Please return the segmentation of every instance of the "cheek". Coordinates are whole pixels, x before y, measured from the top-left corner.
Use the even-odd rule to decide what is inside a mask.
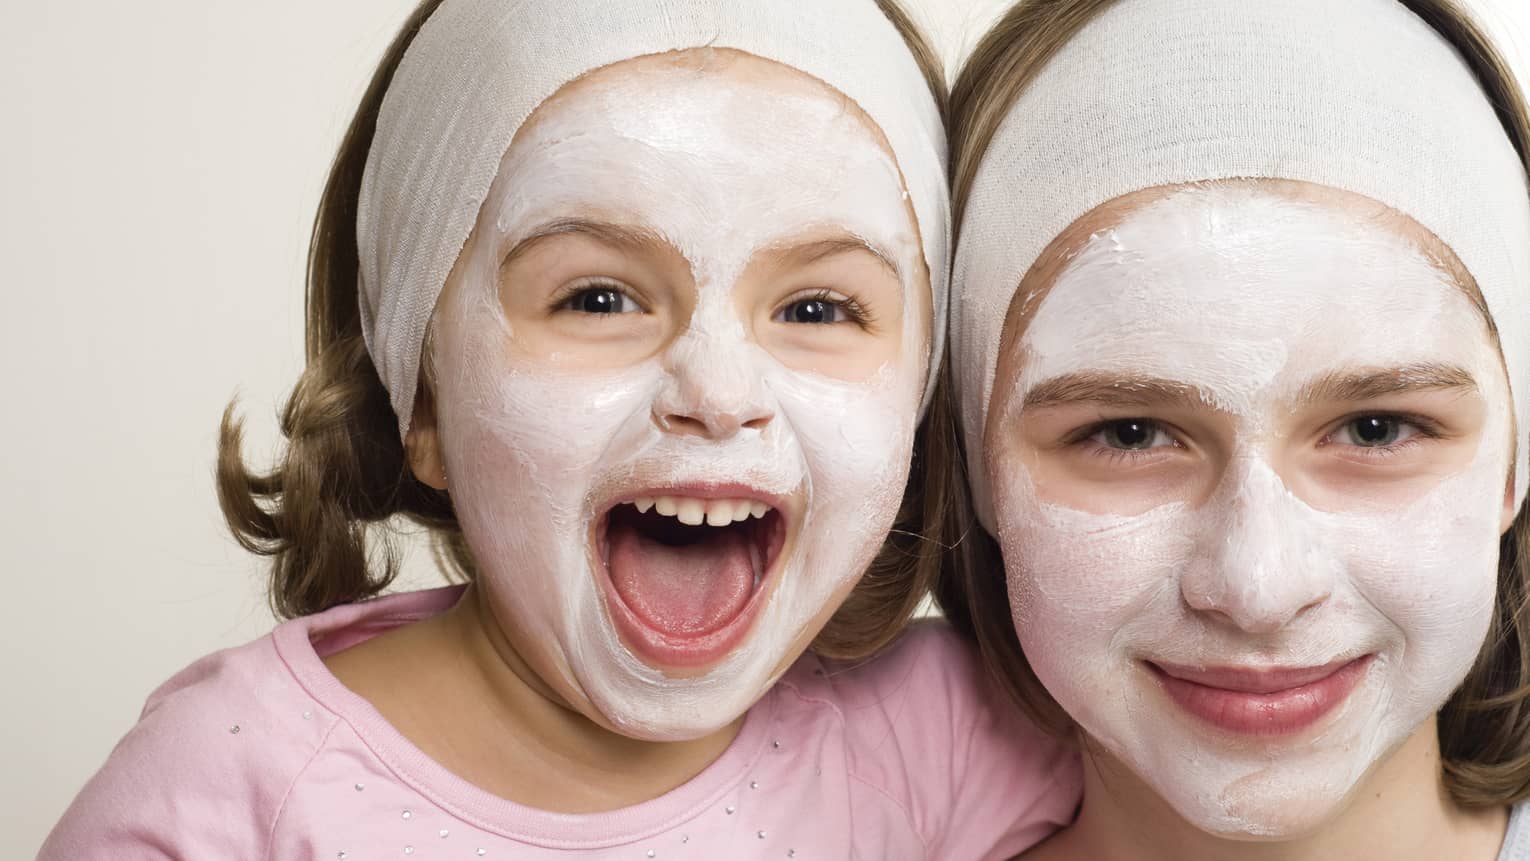
[[[1340,522],[1328,537],[1349,559],[1350,580],[1361,599],[1389,621],[1402,641],[1397,670],[1403,677],[1399,684],[1415,689],[1419,696],[1442,701],[1472,667],[1491,621],[1497,590],[1498,541],[1495,503],[1483,493],[1488,483],[1468,474],[1450,480],[1396,517],[1373,516]]]
[[[593,459],[649,401],[658,384],[654,363],[641,363],[616,371],[549,370],[534,363],[524,343],[524,333],[512,330],[487,280],[489,261],[476,256],[461,291],[442,304],[438,358],[444,435],[450,457],[454,446],[463,462],[458,465],[465,477],[500,482],[514,474],[553,501],[569,495],[569,479],[588,473]]]
[[[843,591],[859,577],[888,532],[903,497],[912,453],[918,383],[910,372],[895,373],[885,367],[866,385],[846,384],[820,377],[777,372],[766,378],[805,463],[810,504],[802,525],[801,564],[804,574],[819,585],[814,591]],[[821,607],[808,605],[828,598],[820,594],[805,602],[797,613],[818,613]]]
[[[642,420],[658,386],[658,370],[649,362],[618,373],[549,372],[530,367],[511,350],[497,308],[482,305],[459,310],[455,319],[444,321],[438,364],[442,435],[453,503],[469,542],[489,580],[524,578],[527,571],[580,570],[586,550],[584,509],[596,469],[616,447],[634,446],[652,423]]]
[[[840,384],[820,378],[785,374],[772,374],[770,386],[798,441],[809,468],[815,498],[828,498],[857,507],[884,503],[883,498],[857,498],[865,489],[896,485],[900,495],[910,456],[917,404],[909,374],[892,374],[885,368],[867,385]]]
[[[594,468],[607,450],[621,442],[631,428],[644,429],[644,410],[658,386],[656,369],[640,366],[618,375],[586,376],[568,373],[548,374],[519,369],[509,362],[492,360],[463,367],[454,384],[443,385],[443,430],[450,467],[466,481],[460,490],[454,488],[454,497],[480,486],[499,495],[531,495],[551,506],[581,502]]]
[[[1028,471],[1001,452],[994,460],[991,475],[1000,545],[1005,561],[1011,607],[1018,635],[1039,675],[1048,662],[1099,669],[1098,656],[1129,633],[1150,608],[1176,592],[1183,561],[1191,551],[1191,540],[1179,506],[1165,506],[1136,517],[1089,514],[1038,501]]]

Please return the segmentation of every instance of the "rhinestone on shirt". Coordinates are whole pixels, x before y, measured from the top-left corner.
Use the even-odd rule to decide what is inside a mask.
[[[750,781],[749,787],[756,790],[760,787],[757,781]]]
[[[757,832],[757,837],[762,840],[766,838],[766,830],[761,830]]]
[[[342,850],[337,853],[337,858],[341,861],[345,861],[348,857],[348,853]]]
[[[689,838],[688,834],[681,834],[681,843],[683,844],[688,843]]]
[[[482,856],[486,855],[486,849],[479,847],[481,848],[477,848],[475,854],[478,856]]]
[[[781,746],[781,742],[778,740],[772,740],[772,747],[775,749],[779,749]]]
[[[414,846],[406,845],[403,851],[405,855],[410,855],[414,854]]]
[[[732,815],[736,811],[736,807],[733,805],[728,805],[725,809],[725,814]]]
[[[794,858],[796,855],[795,849],[788,849],[787,853],[787,857]]]
[[[401,814],[403,819],[408,820],[412,818],[412,811],[408,809],[404,809]]]
[[[646,857],[651,859],[656,857],[656,850],[651,849],[646,852]]]
[[[359,792],[363,791],[365,787],[363,783],[357,782],[354,786],[355,791]]]
[[[312,711],[305,711],[301,714],[304,720],[311,720],[313,716]]]
[[[449,835],[449,830],[444,828],[439,830],[438,834],[440,838],[447,838]]]
[[[241,727],[237,724],[232,726],[229,730],[230,734],[237,734],[241,731]]]

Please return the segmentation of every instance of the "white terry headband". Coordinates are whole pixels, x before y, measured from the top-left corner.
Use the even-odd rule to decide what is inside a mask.
[[[1469,66],[1443,37],[1396,0],[1119,0],[1092,20],[1050,60],[1013,106],[982,159],[965,211],[954,261],[951,337],[953,367],[979,520],[992,532],[994,523],[982,446],[1004,320],[1019,283],[1052,240],[1093,208],[1127,193],[1168,184],[1232,178],[1278,178],[1312,182],[1368,196],[1415,219],[1451,248],[1479,285],[1497,327],[1517,410],[1516,496],[1523,503],[1530,466],[1530,195],[1522,162]]]
[[[917,218],[930,277],[934,315],[930,370],[924,399],[928,402],[943,350],[950,221],[945,169],[946,141],[939,108],[905,40],[871,0],[448,0],[427,19],[407,50],[383,100],[362,183],[357,220],[362,325],[366,344],[405,434],[411,418],[426,329],[441,289],[469,234],[515,132],[542,102],[583,74],[624,59],[696,47],[732,48],[806,72],[850,98],[880,126],[902,173]]]

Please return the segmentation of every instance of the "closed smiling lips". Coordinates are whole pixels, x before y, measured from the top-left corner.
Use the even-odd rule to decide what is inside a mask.
[[[648,487],[622,494],[595,522],[593,541],[608,614],[626,645],[644,662],[660,668],[692,669],[706,666],[724,657],[744,639],[773,586],[793,519],[781,498],[741,485]]]
[[[1375,655],[1367,655],[1306,667],[1259,667],[1249,666],[1193,667],[1148,661],[1144,662],[1170,699],[1191,715],[1222,730],[1241,735],[1264,736],[1288,735],[1309,728],[1344,702],[1360,681]]]

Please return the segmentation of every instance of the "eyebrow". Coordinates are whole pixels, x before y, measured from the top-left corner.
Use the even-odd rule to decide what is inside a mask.
[[[1433,363],[1421,363],[1393,368],[1338,372],[1324,376],[1305,385],[1298,394],[1297,402],[1307,404],[1325,402],[1353,402],[1370,400],[1392,395],[1426,391],[1450,391],[1472,392],[1478,389],[1477,383],[1468,371],[1459,366]]]
[[[1041,409],[1072,403],[1087,403],[1115,407],[1175,406],[1185,408],[1201,407],[1210,402],[1195,386],[1160,378],[1086,372],[1066,374],[1043,381],[1027,391],[1023,400],[1023,410]]]
[[[649,252],[662,249],[673,251],[673,245],[659,233],[650,229],[604,221],[580,218],[567,218],[550,222],[537,228],[516,243],[504,257],[500,266],[505,267],[539,243],[551,237],[570,234],[586,236],[600,243],[619,249],[640,252]]]
[[[1055,377],[1035,385],[1024,395],[1022,411],[1041,409],[1067,404],[1086,403],[1115,408],[1169,407],[1183,409],[1203,408],[1215,401],[1197,387],[1167,379],[1080,371]],[[1358,402],[1393,395],[1424,391],[1477,391],[1477,384],[1469,372],[1456,365],[1424,363],[1392,368],[1337,372],[1323,376],[1304,386],[1297,395],[1297,403]]]
[[[803,266],[843,253],[870,253],[896,278],[901,282],[904,274],[890,255],[869,241],[847,234],[843,234],[796,244],[783,244],[767,249],[784,265]]]
[[[551,237],[572,234],[583,235],[614,248],[638,252],[649,252],[660,249],[678,252],[670,241],[660,233],[647,228],[583,218],[564,218],[542,225],[517,242],[503,259],[499,267],[504,268],[539,243]],[[804,266],[841,253],[859,252],[872,254],[897,280],[902,281],[902,272],[891,256],[870,242],[847,234],[795,244],[784,244],[770,249],[779,261],[788,265]]]

